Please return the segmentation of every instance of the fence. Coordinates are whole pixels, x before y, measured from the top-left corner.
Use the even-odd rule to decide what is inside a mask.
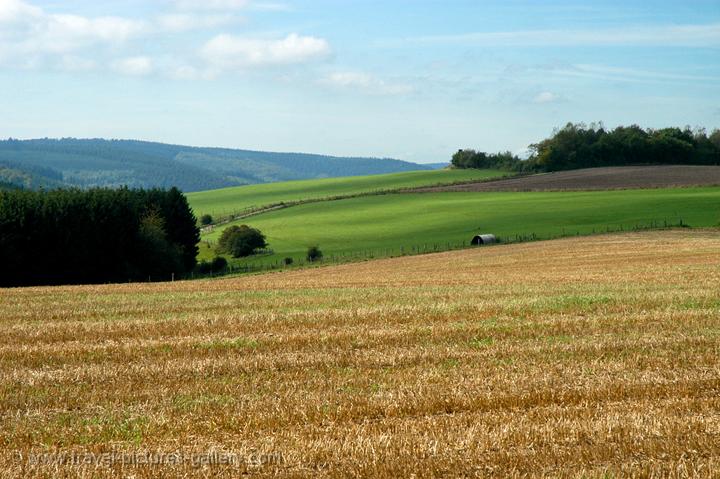
[[[193,274],[193,278],[222,276],[232,274],[243,274],[276,271],[323,265],[337,265],[374,259],[398,257],[457,250],[478,247],[470,245],[473,233],[469,233],[467,241],[457,241],[431,242],[418,244],[375,249],[365,249],[349,252],[332,253],[314,262],[310,262],[305,259],[294,259],[293,264],[287,266],[282,258],[277,258],[271,261],[247,263],[240,265],[234,265],[230,264],[224,272],[216,272],[203,275]],[[609,225],[604,228],[594,228],[587,230],[574,229],[570,230],[563,228],[559,233],[541,235],[534,232],[526,234],[519,234],[507,236],[497,236],[498,244],[511,244],[579,236],[588,236],[611,233],[669,229],[667,228],[689,227],[680,217],[676,222],[653,220],[647,223],[637,223],[633,225]],[[492,247],[492,245],[482,246],[482,248]]]
[[[444,187],[487,182],[510,177],[527,176],[521,172],[517,174],[509,173],[499,177],[470,180],[461,180],[449,182],[443,182],[422,186],[410,186],[381,189],[374,189],[350,193],[293,200],[288,200],[262,205],[250,205],[243,209],[229,212],[225,211],[212,215],[216,217],[212,224],[200,227],[202,232],[212,232],[216,226],[220,226],[247,218],[253,216],[272,211],[305,204],[348,199],[372,196],[377,196],[401,193],[411,193],[416,190],[427,188]]]

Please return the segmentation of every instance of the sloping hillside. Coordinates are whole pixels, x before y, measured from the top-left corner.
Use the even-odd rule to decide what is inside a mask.
[[[230,260],[236,264],[256,266],[278,264],[286,257],[292,257],[296,265],[303,262],[308,246],[319,245],[328,261],[410,254],[416,252],[443,250],[466,246],[475,234],[493,233],[505,241],[554,238],[567,235],[588,235],[601,232],[680,225],[695,227],[717,226],[720,209],[720,187],[607,191],[568,192],[513,192],[479,193],[470,192],[404,193],[369,196],[300,205],[263,213],[231,224],[245,223],[262,231],[266,236],[272,253]],[[211,259],[216,252],[206,243],[216,244],[226,225],[222,225],[202,236],[200,259]]]
[[[306,202],[314,200],[346,197],[363,194],[395,191],[403,189],[427,186],[448,185],[467,182],[486,181],[493,178],[506,176],[507,172],[496,170],[462,169],[444,169],[440,170],[406,172],[400,173],[297,181],[245,186],[190,193],[188,199],[196,215],[211,214],[219,219],[224,216],[246,213],[263,209],[284,203]]]
[[[87,187],[100,186],[166,187],[176,186],[185,191],[196,191],[242,185],[291,180],[389,173],[432,169],[432,167],[391,159],[367,158],[345,158],[299,153],[278,153],[216,148],[204,148],[129,140],[77,139],[42,139],[21,141],[15,140],[0,141],[0,182],[8,182],[29,188],[67,186]]]

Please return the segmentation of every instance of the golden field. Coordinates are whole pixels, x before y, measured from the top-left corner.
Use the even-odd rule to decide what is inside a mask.
[[[647,232],[510,245],[229,279],[171,283],[13,289],[0,291],[0,477],[235,477],[246,474],[316,477],[720,477],[720,234],[719,230]],[[184,460],[150,465],[84,459],[142,453],[176,454]],[[213,453],[243,459],[230,465],[193,463]],[[75,454],[84,460],[57,460]]]

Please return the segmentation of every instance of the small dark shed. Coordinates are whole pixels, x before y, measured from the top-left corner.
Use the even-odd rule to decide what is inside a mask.
[[[481,234],[476,236],[471,240],[471,245],[481,245],[492,244],[497,243],[497,239],[494,235],[490,234]]]

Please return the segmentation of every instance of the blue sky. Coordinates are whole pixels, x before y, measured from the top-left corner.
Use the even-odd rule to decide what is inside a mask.
[[[720,128],[720,1],[667,1],[361,0],[184,0],[66,1],[0,0],[0,137],[85,137],[134,138],[194,145],[389,157],[421,162],[445,161],[460,147],[518,152],[568,122],[602,121],[607,126],[636,123],[647,128],[680,125]]]

